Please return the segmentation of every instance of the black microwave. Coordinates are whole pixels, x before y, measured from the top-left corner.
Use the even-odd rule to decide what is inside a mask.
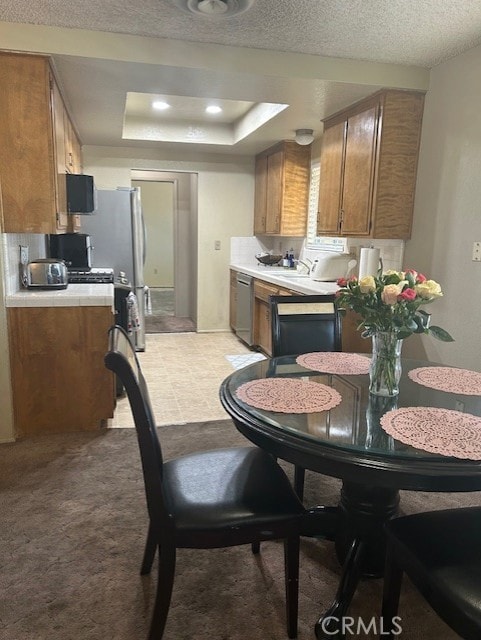
[[[74,214],[90,214],[95,213],[96,205],[95,189],[93,176],[81,174],[66,174],[67,212]]]

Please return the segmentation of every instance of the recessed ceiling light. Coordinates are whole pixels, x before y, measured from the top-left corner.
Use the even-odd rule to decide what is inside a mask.
[[[152,103],[152,107],[157,110],[165,110],[171,107],[170,106],[170,105],[164,101],[155,101]]]
[[[222,112],[222,108],[220,106],[214,105],[210,105],[208,106],[207,106],[205,111],[210,114],[217,114]]]
[[[249,9],[254,4],[255,0],[171,0],[171,2],[183,10],[208,18],[228,18],[239,14]]]

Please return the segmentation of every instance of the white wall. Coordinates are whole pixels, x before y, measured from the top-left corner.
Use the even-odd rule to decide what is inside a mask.
[[[254,158],[232,158],[226,155],[209,156],[205,155],[192,158],[186,153],[186,159],[171,160],[168,155],[154,149],[125,149],[104,147],[84,146],[84,173],[94,175],[97,188],[108,189],[131,185],[130,170],[188,171],[198,173],[198,243],[197,288],[198,292],[197,331],[218,331],[229,330],[229,282],[230,240],[232,236],[252,235],[254,195]],[[215,241],[220,241],[221,250],[215,250]]]
[[[144,267],[144,282],[149,287],[173,288],[174,284],[174,187],[172,182],[139,181],[133,180],[132,185],[140,188],[144,223],[146,228],[146,255]]]
[[[472,262],[472,241],[481,240],[481,49],[480,46],[433,69],[431,73],[431,86],[426,98],[421,144],[412,239],[406,243],[405,266],[419,270],[440,283],[445,296],[425,309],[432,314],[432,323],[441,326],[450,332],[457,341],[453,344],[445,344],[428,337],[422,336],[423,349],[430,360],[480,370],[480,350],[479,314],[481,310],[481,262]],[[420,337],[408,338],[403,348],[403,353],[415,357],[419,352]]]

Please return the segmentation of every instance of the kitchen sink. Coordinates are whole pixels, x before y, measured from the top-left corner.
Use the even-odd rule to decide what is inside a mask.
[[[295,271],[289,272],[290,271],[280,272],[282,273],[275,274],[282,278],[287,278],[306,279],[310,277],[308,274],[303,274]]]

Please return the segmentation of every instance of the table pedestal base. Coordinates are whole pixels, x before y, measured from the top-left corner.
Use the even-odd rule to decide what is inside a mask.
[[[359,581],[361,577],[381,577],[383,573],[385,554],[385,542],[383,528],[384,523],[398,513],[399,493],[396,489],[373,487],[344,481],[342,489],[338,515],[339,519],[339,528],[336,537],[336,551],[343,568],[340,582],[334,602],[316,624],[315,632],[318,640],[326,640],[330,638],[342,638],[342,620],[346,615]]]

